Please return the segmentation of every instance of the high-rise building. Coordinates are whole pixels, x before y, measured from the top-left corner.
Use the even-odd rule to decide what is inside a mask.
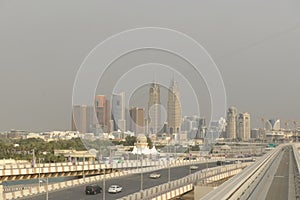
[[[261,129],[257,128],[253,128],[252,130],[251,128],[251,132],[250,135],[251,133],[251,138],[254,139],[259,139],[261,135],[262,131]]]
[[[109,99],[106,99],[106,125],[107,127],[106,132],[110,133],[112,130],[111,131],[112,127],[110,122],[111,120],[111,106],[110,106],[111,104]]]
[[[110,122],[109,124],[111,112],[110,109],[110,104],[109,100],[107,100],[105,95],[98,95],[96,96],[95,97],[95,109],[97,118],[101,129],[105,132],[110,132]]]
[[[226,134],[226,138],[231,139],[236,139],[236,131],[237,125],[236,127],[237,117],[237,109],[233,106],[229,108],[227,114],[227,125]]]
[[[205,118],[201,118],[200,116],[184,116],[181,123],[181,131],[183,131],[187,132],[187,134],[188,138],[193,139],[198,138],[196,139],[203,138],[205,137],[207,127],[206,126],[206,122]]]
[[[168,93],[168,102],[167,109],[168,107],[167,114],[167,129],[168,133],[172,134],[175,138],[175,141],[180,132],[181,122],[181,110],[180,97],[179,88],[177,84],[173,79],[171,82]]]
[[[122,131],[126,131],[126,127],[125,112],[125,93],[123,92],[119,94],[113,94],[111,106],[112,119],[114,122],[114,126],[113,130],[116,131],[119,129]]]
[[[154,134],[155,134],[161,131],[162,127],[161,116],[161,111],[160,92],[160,88],[158,84],[154,82],[155,83],[152,83],[150,88],[149,91],[148,111],[148,123],[149,133]]]
[[[238,115],[237,122],[237,138],[243,141],[246,141],[250,139],[251,132],[250,123],[250,114],[248,113],[241,113]]]
[[[279,131],[281,129],[280,120],[281,119],[271,119],[267,121],[266,120],[265,126],[267,127],[265,127],[267,131]]]
[[[129,110],[130,116],[130,131],[133,131],[135,134],[136,135],[140,134],[144,134],[145,124],[145,116],[144,118],[145,113],[145,109],[143,108],[134,107]],[[128,124],[128,121],[127,122]]]
[[[196,139],[203,138],[206,136],[207,127],[206,126],[206,122],[205,118],[202,118],[198,120],[198,127],[196,137]]]
[[[72,130],[74,131],[78,131],[81,133],[88,133],[92,131],[95,124],[94,117],[94,108],[93,106],[81,105],[75,105],[77,106],[73,106],[72,121]]]

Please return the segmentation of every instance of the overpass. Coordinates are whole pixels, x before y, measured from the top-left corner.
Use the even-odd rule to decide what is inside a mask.
[[[267,153],[253,164],[249,166],[243,163],[240,164],[238,168],[222,167],[217,168],[213,171],[205,170],[206,167],[216,167],[216,160],[188,161],[177,161],[172,163],[172,167],[168,162],[156,161],[133,162],[130,164],[123,163],[101,166],[104,169],[121,169],[132,172],[127,174],[121,171],[113,171],[114,176],[110,176],[111,180],[110,183],[122,183],[126,185],[130,184],[128,191],[108,198],[109,199],[168,199],[173,195],[179,195],[195,188],[195,193],[199,184],[202,188],[209,183],[218,181],[222,179],[236,175],[217,188],[211,188],[213,192],[196,198],[199,199],[277,199],[272,194],[280,191],[277,186],[279,181],[281,188],[285,188],[285,192],[279,192],[279,194],[289,194],[281,199],[295,199],[299,198],[298,179],[300,165],[298,147],[296,144],[281,145],[275,149]],[[80,195],[76,190],[82,191],[86,182],[79,180],[52,186],[54,199],[74,199],[73,193]],[[172,168],[172,172],[171,182],[166,181],[166,177],[162,180],[156,182],[146,181],[150,186],[141,191],[138,187],[141,173],[148,173],[152,171],[159,170],[165,174],[168,167]],[[187,166],[196,164],[201,166],[199,174],[187,174],[189,168]],[[42,199],[41,194],[46,191],[44,186],[38,189],[30,190],[31,194],[40,195],[35,198],[29,199]],[[98,182],[103,180],[103,176],[97,179],[89,176],[89,182]],[[28,195],[28,190],[17,194],[20,196],[24,196]],[[64,191],[71,195],[70,197],[64,195]],[[5,199],[12,199],[17,193]],[[130,183],[134,178],[136,183]],[[212,164],[205,164],[206,161]],[[149,198],[144,195],[150,195]],[[258,196],[263,194],[266,196]],[[267,189],[268,192],[263,192]],[[85,200],[85,197],[80,198]]]
[[[142,160],[131,160],[120,163],[104,164],[100,164],[93,162],[78,162],[75,166],[71,163],[58,163],[36,164],[34,168],[29,164],[4,165],[0,165],[0,183],[4,181],[17,180],[31,179],[44,178],[56,177],[75,176],[83,176],[104,174],[104,169],[106,174],[114,171],[123,170],[127,170],[137,168],[142,168],[154,166],[167,166],[171,165],[171,167],[176,166],[180,166],[210,162],[214,162],[221,158],[217,158],[207,159],[202,158],[197,160],[180,160],[166,161],[158,160],[160,161]]]
[[[61,189],[96,181],[102,180],[104,173],[106,178],[113,178],[127,176],[131,174],[147,173],[155,170],[159,170],[169,168],[174,168],[183,166],[196,165],[206,163],[206,165],[210,163],[216,163],[216,159],[201,159],[199,160],[176,160],[168,162],[169,161],[151,161],[147,160],[139,161],[130,161],[122,163],[106,164],[84,163],[79,163],[79,165],[74,165],[67,163],[45,164],[38,165],[33,168],[29,165],[16,165],[2,166],[1,175],[1,180],[18,180],[36,178],[67,176],[82,176],[82,179],[75,180],[59,183],[50,184],[48,189],[53,190]],[[44,184],[40,187],[38,184],[34,185],[20,185],[8,187],[0,184],[0,197],[3,190],[5,199],[11,199],[24,196],[46,192],[46,185]],[[90,177],[86,175],[99,175]]]
[[[4,200],[20,198],[34,200],[45,200],[45,193],[48,188],[49,191],[49,200],[54,199],[90,199],[101,199],[103,195],[87,196],[84,192],[84,188],[86,184],[96,183],[102,186],[104,180],[106,180],[106,185],[108,186],[112,184],[118,184],[122,185],[123,189],[122,193],[114,194],[106,194],[106,200],[114,200],[123,196],[135,193],[141,190],[140,186],[141,181],[141,177],[143,177],[143,187],[145,190],[164,183],[168,181],[168,171],[170,168],[172,176],[170,176],[170,180],[173,181],[189,175],[191,173],[195,173],[190,170],[190,165],[194,165],[196,164],[191,162],[188,164],[186,161],[185,165],[173,167],[168,168],[168,165],[162,166],[157,166],[145,168],[138,168],[130,170],[123,172],[121,171],[103,175],[88,177],[75,180],[60,183],[56,183],[52,184],[47,187],[44,185],[40,187],[37,186],[32,188],[21,191],[10,192],[2,194]],[[209,163],[204,162],[202,163],[198,162],[199,170],[201,170],[212,167],[216,167],[216,161],[209,161]],[[160,179],[150,179],[149,174],[153,171],[158,171],[162,174]]]
[[[189,191],[194,190],[194,199],[198,199],[209,200],[213,199],[224,200],[235,200],[237,199],[242,200],[247,199],[251,200],[262,199],[272,200],[293,199],[300,199],[300,178],[299,174],[300,164],[300,157],[298,149],[299,144],[284,144],[271,151],[254,164],[247,167],[242,165],[233,167],[234,166],[225,166],[220,169],[214,168],[207,170],[203,170],[198,174],[191,177],[187,177],[180,179],[168,184],[161,185],[120,198],[120,200],[136,200],[140,199],[163,200],[171,199],[184,193]],[[210,186],[210,183],[216,182],[232,175],[236,175],[218,187]]]
[[[242,200],[247,199],[251,200],[258,199],[276,200],[287,199],[300,199],[299,175],[300,163],[300,158],[298,150],[299,144],[285,144],[280,146],[266,155],[258,162],[244,170],[239,174],[204,196],[198,198],[205,200],[216,199],[223,200],[238,199]]]

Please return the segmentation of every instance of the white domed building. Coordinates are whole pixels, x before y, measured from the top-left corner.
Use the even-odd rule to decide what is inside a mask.
[[[136,141],[137,141],[135,146],[138,148],[143,148],[141,149],[145,148],[149,148],[148,147],[147,137],[143,134],[139,134],[137,137]]]
[[[130,153],[135,154],[143,154],[147,155],[152,154],[157,154],[158,152],[156,150],[155,146],[152,147],[152,149],[149,149],[148,145],[147,138],[144,134],[139,134],[137,137],[135,145],[133,151]]]

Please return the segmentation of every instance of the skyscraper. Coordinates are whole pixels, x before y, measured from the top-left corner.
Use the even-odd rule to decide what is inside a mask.
[[[116,131],[119,129],[123,131],[127,131],[125,130],[126,128],[125,111],[125,93],[123,92],[119,94],[113,94],[112,101],[111,105],[112,119],[114,123],[114,128],[112,129]]]
[[[149,91],[148,111],[148,116],[149,132],[153,134],[153,133],[155,134],[161,131],[162,127],[161,116],[161,111],[160,92],[160,88],[158,84],[154,82],[155,83],[152,83],[150,88]]]
[[[280,120],[281,119],[271,119],[267,121],[266,120],[265,127],[267,131],[279,131],[281,129]]]
[[[178,139],[178,135],[180,131],[181,123],[181,112],[180,97],[179,88],[176,82],[172,79],[169,89],[168,94],[168,102],[167,109],[168,107],[167,114],[167,131],[175,137],[175,141],[176,140]]]
[[[145,113],[145,109],[143,108],[134,107],[129,110],[130,116],[130,131],[132,131],[136,134],[134,135],[143,134],[144,134],[145,124],[145,116],[144,118]],[[128,124],[128,121],[127,122]]]
[[[250,125],[250,114],[248,113],[240,113],[237,119],[237,138],[243,141],[246,141],[250,139],[251,130]]]
[[[74,131],[78,131],[81,133],[87,133],[91,132],[95,123],[93,115],[94,115],[94,108],[93,106],[79,105],[75,105],[77,106],[73,106],[72,123],[72,130]]]
[[[111,125],[111,121],[110,123],[111,119],[111,104],[109,99],[106,99],[106,125],[107,127],[106,132],[111,132],[113,127]]]
[[[109,124],[111,112],[110,109],[110,104],[109,100],[106,99],[106,96],[102,95],[98,95],[96,96],[95,97],[95,108],[96,114],[99,124],[101,128],[104,132],[110,132],[110,122]]]
[[[236,129],[237,125],[236,127],[237,117],[237,109],[233,106],[229,108],[227,114],[227,127],[226,134],[227,132],[226,137],[229,139],[236,139]]]
[[[206,121],[205,118],[202,118],[198,120],[198,127],[196,137],[196,139],[203,138],[205,137],[207,129],[206,125]]]

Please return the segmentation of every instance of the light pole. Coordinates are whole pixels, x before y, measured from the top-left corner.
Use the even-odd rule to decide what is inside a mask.
[[[41,179],[40,172],[41,168],[40,165],[40,158],[38,159],[39,161],[39,171],[38,175],[39,187],[41,186]]]
[[[48,176],[46,179],[46,200],[50,199],[49,198],[48,184]]]
[[[84,171],[85,163],[85,155],[83,155],[83,168],[82,166],[83,170],[82,168],[83,172],[82,170],[83,178],[84,183],[85,181],[85,175]]]
[[[143,191],[143,154],[141,149],[141,184],[140,188],[141,186],[141,191]]]
[[[106,191],[105,187],[106,187],[105,181],[106,175],[106,168],[104,163],[104,170],[103,183],[103,191],[102,189],[103,195],[103,200],[105,200],[105,195],[106,197],[105,192],[106,194],[105,190]]]
[[[174,148],[174,154],[175,156],[174,157],[176,161],[177,159],[177,147],[175,143]]]
[[[113,163],[112,162],[111,153],[111,148],[109,148],[109,164]]]
[[[170,183],[170,178],[171,180],[170,175],[170,150],[169,141],[168,144],[168,150],[167,148],[168,152],[168,183]]]
[[[106,175],[106,164],[104,161],[103,165],[104,163],[103,174],[103,187],[102,191],[103,195],[103,200],[105,200],[106,196],[106,191],[105,193],[106,189],[105,190],[106,186],[106,181],[105,183],[106,179],[105,181]],[[102,156],[101,147],[99,143],[99,162],[100,168],[102,164],[102,162],[101,164]],[[101,167],[100,169],[101,171]]]
[[[191,146],[189,144],[188,153],[189,151],[188,155],[189,154],[188,158],[189,162],[190,165],[191,162],[191,158],[192,160],[190,150]],[[191,175],[191,167],[189,164],[189,175]]]
[[[35,157],[35,149],[33,149],[32,152],[32,167],[35,167],[36,158]]]

